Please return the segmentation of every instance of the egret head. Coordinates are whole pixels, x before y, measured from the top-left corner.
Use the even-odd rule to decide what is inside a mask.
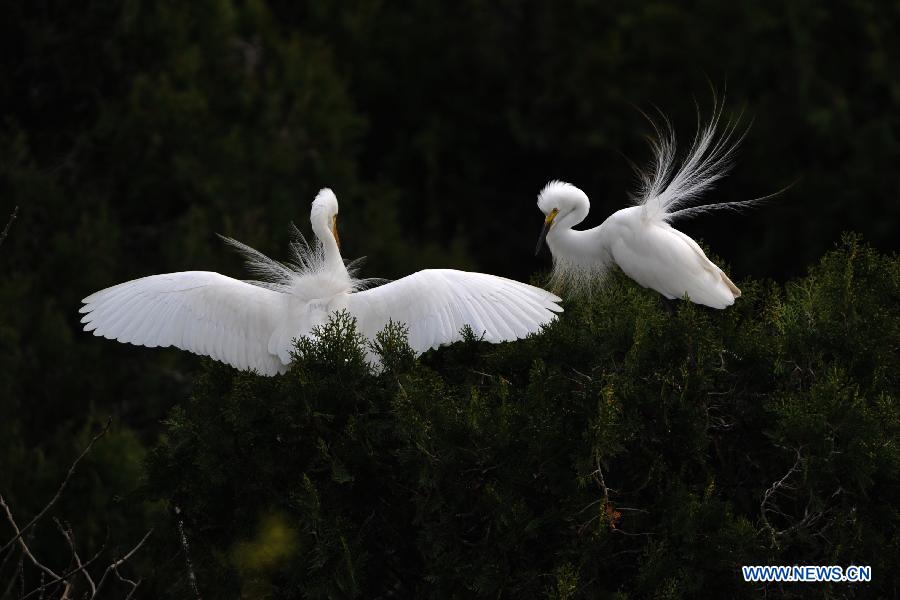
[[[535,253],[537,254],[551,230],[568,229],[581,222],[587,215],[589,211],[589,200],[584,192],[571,184],[555,180],[548,183],[539,194],[537,203],[539,208],[545,215],[544,227],[539,238]]]
[[[310,216],[310,220],[314,231],[320,239],[324,239],[324,237],[329,231],[334,238],[336,243],[340,245],[336,222],[338,213],[338,204],[336,196],[330,188],[323,188],[319,192],[313,202]]]

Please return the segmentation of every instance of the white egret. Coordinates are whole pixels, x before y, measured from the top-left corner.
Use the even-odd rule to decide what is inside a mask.
[[[106,338],[148,347],[171,346],[209,357],[241,369],[252,369],[267,376],[287,371],[294,339],[309,334],[335,311],[346,310],[357,319],[359,331],[370,340],[391,321],[407,324],[410,345],[417,354],[461,339],[460,330],[466,325],[489,342],[511,341],[536,332],[555,318],[560,298],[540,288],[492,275],[445,269],[423,270],[393,282],[363,290],[372,280],[357,280],[341,259],[336,224],[339,203],[328,188],[321,190],[312,204],[310,219],[317,242],[311,249],[301,237],[292,244],[295,263],[281,264],[239,242],[224,238],[244,253],[251,268],[266,281],[244,282],[213,272],[195,271],[153,275],[113,286],[86,297],[80,310],[85,330]]]
[[[584,293],[600,282],[614,264],[641,286],[653,289],[669,299],[681,299],[686,295],[693,302],[719,309],[732,305],[741,292],[721,269],[711,262],[695,241],[669,224],[672,220],[718,209],[737,209],[751,205],[764,199],[696,206],[697,197],[728,172],[733,152],[744,136],[735,134],[735,125],[727,123],[721,136],[715,134],[722,110],[714,110],[711,121],[700,128],[686,157],[676,171],[675,166],[676,143],[671,127],[666,120],[664,132],[656,127],[657,140],[650,140],[654,156],[649,171],[640,173],[641,185],[635,205],[615,212],[600,225],[588,230],[571,229],[587,217],[590,205],[587,195],[575,186],[559,181],[550,181],[539,194],[537,204],[546,217],[536,250],[537,255],[545,239],[553,258],[551,289]]]

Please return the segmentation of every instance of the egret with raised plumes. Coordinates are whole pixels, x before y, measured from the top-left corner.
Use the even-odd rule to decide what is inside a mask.
[[[674,220],[720,209],[738,209],[750,206],[765,199],[698,205],[697,198],[730,170],[732,154],[744,136],[737,135],[735,123],[727,123],[720,136],[715,132],[721,118],[721,109],[714,109],[710,122],[700,128],[686,157],[676,170],[676,139],[667,120],[662,128],[656,127],[657,138],[651,140],[653,159],[649,170],[640,173],[641,185],[635,205],[615,212],[600,225],[588,230],[572,229],[587,217],[590,205],[587,195],[575,186],[559,181],[550,181],[539,194],[537,204],[546,217],[536,250],[536,255],[545,241],[552,254],[553,268],[550,283],[554,291],[566,290],[573,294],[586,293],[602,282],[609,269],[616,265],[628,276],[642,286],[655,290],[668,299],[681,299],[686,296],[693,302],[719,309],[732,305],[741,292],[723,271],[710,260],[694,240],[671,225]]]
[[[558,297],[542,289],[498,276],[447,269],[426,269],[392,282],[370,288],[373,281],[354,278],[354,264],[346,265],[340,253],[337,229],[338,202],[332,190],[322,189],[312,204],[310,219],[316,240],[312,247],[300,237],[292,243],[294,263],[282,264],[239,242],[224,238],[246,255],[249,266],[262,281],[240,281],[215,272],[195,271],[154,275],[115,285],[86,297],[80,310],[85,330],[109,339],[150,347],[173,346],[247,370],[271,376],[288,370],[295,338],[309,335],[334,312],[345,310],[356,319],[359,332],[370,341],[391,321],[407,325],[409,344],[416,354],[463,339],[461,332],[467,325],[477,336],[494,343],[515,340],[537,332],[561,311]],[[377,363],[377,357],[370,351],[370,359]]]

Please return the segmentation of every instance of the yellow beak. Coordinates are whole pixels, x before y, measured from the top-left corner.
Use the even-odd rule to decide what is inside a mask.
[[[548,214],[545,219],[545,225],[553,224],[552,223],[554,219],[555,219],[559,212],[559,209],[554,208]]]
[[[334,215],[332,222],[332,232],[339,249],[340,249],[340,240],[337,228],[337,215]]]

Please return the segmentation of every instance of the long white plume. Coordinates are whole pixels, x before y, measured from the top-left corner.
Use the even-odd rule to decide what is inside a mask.
[[[551,274],[548,283],[548,288],[555,294],[566,294],[572,296],[580,296],[590,298],[595,291],[603,287],[606,282],[613,264],[603,260],[589,259],[579,256],[571,256],[559,254],[554,254]]]
[[[272,259],[261,252],[235,239],[220,235],[219,237],[243,256],[248,270],[259,279],[247,281],[248,283],[283,293],[294,295],[300,299],[305,300],[327,297],[340,293],[352,293],[383,282],[381,279],[363,279],[355,277],[362,260],[345,261],[346,273],[336,273],[326,267],[325,253],[322,244],[317,240],[311,245],[292,222],[291,227],[292,239],[290,245],[291,261],[285,263]]]
[[[706,204],[698,204],[700,196],[730,171],[734,153],[746,135],[748,129],[738,132],[739,118],[722,122],[722,105],[714,100],[712,115],[708,123],[703,125],[698,107],[698,130],[687,154],[676,170],[677,150],[676,138],[670,122],[661,112],[662,126],[648,116],[657,136],[648,139],[653,153],[653,158],[648,169],[643,170],[637,169],[640,182],[639,191],[635,198],[636,203],[643,207],[644,218],[648,220],[670,221],[722,209],[739,210],[757,205],[771,196],[744,201]]]

